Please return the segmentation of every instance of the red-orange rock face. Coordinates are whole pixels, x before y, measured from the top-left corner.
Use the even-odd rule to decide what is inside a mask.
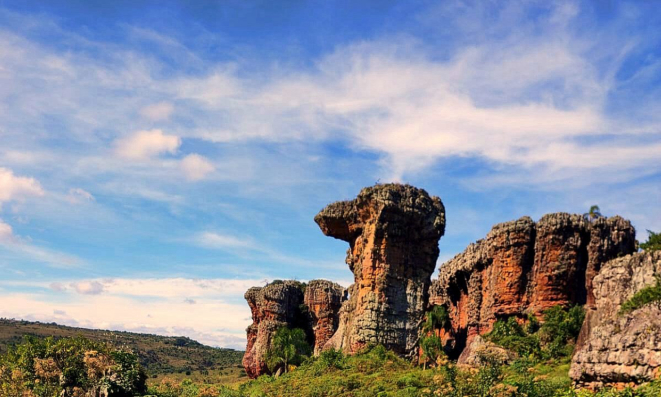
[[[338,284],[324,280],[314,280],[307,284],[304,297],[304,302],[307,307],[310,317],[311,325],[314,336],[314,354],[318,355],[324,346],[337,330],[339,322],[339,312],[343,301],[345,300],[346,290]]]
[[[349,298],[341,308],[338,332],[326,344],[352,354],[367,344],[382,344],[400,354],[405,354],[414,350],[417,341],[420,322],[423,318],[427,303],[430,280],[439,253],[438,242],[444,232],[445,222],[444,208],[439,198],[430,196],[423,190],[406,185],[388,184],[363,189],[355,200],[331,204],[316,216],[315,220],[325,234],[348,242],[350,247],[347,254],[347,263],[354,274],[355,283],[349,288]]]
[[[592,279],[604,262],[615,257],[632,253],[635,248],[635,231],[629,222],[619,217],[600,218],[592,222],[586,221],[582,216],[561,213],[546,215],[536,224],[528,217],[494,226],[485,239],[470,245],[464,252],[441,266],[439,277],[432,285],[430,303],[447,305],[450,313],[452,330],[446,338],[446,343],[458,354],[475,336],[489,332],[497,319],[515,316],[523,319],[530,313],[540,316],[544,310],[557,305],[584,304],[593,302]]]
[[[245,292],[245,297],[251,309],[253,322],[247,329],[247,343],[246,352],[243,359],[243,365],[249,378],[254,378],[269,371],[264,359],[270,346],[272,337],[277,329],[284,326],[294,326],[299,324],[302,317],[299,306],[303,303],[303,291],[299,282],[286,281],[271,284],[264,287],[254,287]]]

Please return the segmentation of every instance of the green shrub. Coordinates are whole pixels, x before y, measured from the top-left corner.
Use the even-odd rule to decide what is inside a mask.
[[[487,339],[507,349],[516,353],[521,356],[527,356],[532,355],[539,356],[541,351],[539,340],[537,336],[528,334],[522,325],[518,323],[515,317],[511,317],[506,320],[498,320],[494,325],[492,332],[486,336]]]
[[[649,286],[642,289],[636,293],[628,300],[621,305],[619,312],[623,314],[629,313],[651,303],[661,303],[661,277],[657,277],[655,285]]]
[[[654,251],[661,250],[661,233],[656,233],[650,230],[647,230],[648,234],[648,238],[647,242],[641,243],[640,248],[646,251]]]
[[[345,368],[346,364],[346,358],[341,350],[337,350],[333,348],[323,351],[319,356],[317,360],[321,368],[326,369],[341,369]]]
[[[493,329],[485,338],[523,357],[534,357],[538,359],[547,358],[556,358],[572,356],[574,342],[580,332],[585,315],[584,309],[578,305],[565,310],[562,306],[555,306],[545,311],[543,315],[543,322],[541,326],[534,316],[529,316],[526,325],[521,325],[515,317],[510,317],[506,320],[498,320],[494,325]]]
[[[580,332],[585,317],[585,313],[583,308],[579,306],[574,306],[568,309],[564,309],[560,306],[556,306],[549,309],[544,312],[544,321],[539,331],[540,342],[544,347],[544,351],[548,357],[555,358],[571,356],[574,343]]]
[[[112,350],[109,346],[80,337],[55,340],[51,338],[39,339],[27,337],[23,342],[0,357],[0,396],[49,396],[62,395],[66,396],[84,393],[98,393],[103,390],[111,397],[129,397],[146,392],[146,375],[139,364],[136,356],[131,353]]]

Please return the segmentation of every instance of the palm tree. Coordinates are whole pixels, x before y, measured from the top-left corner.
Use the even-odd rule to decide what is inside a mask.
[[[423,369],[426,369],[427,361],[436,362],[443,353],[443,344],[441,338],[435,335],[430,335],[432,336],[423,337],[420,342],[420,346],[422,353],[420,360],[423,361]]]
[[[599,206],[597,205],[592,205],[587,213],[584,214],[584,218],[590,221],[594,221],[598,218],[602,217]]]
[[[303,330],[298,328],[290,329],[285,326],[277,330],[271,342],[271,348],[267,351],[266,360],[267,364],[271,372],[275,372],[276,369],[282,365],[286,374],[290,365],[299,365],[304,356],[309,356],[311,350],[309,345],[306,340],[306,336]]]
[[[423,330],[428,333],[438,329],[446,328],[449,323],[449,314],[445,306],[439,305],[435,305],[426,315],[426,320],[423,326]]]

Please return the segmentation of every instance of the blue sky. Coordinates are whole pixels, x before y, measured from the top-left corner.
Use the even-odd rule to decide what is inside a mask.
[[[605,214],[630,218],[644,241],[646,229],[661,230],[661,12],[655,2],[516,2],[280,1],[170,2],[0,1],[0,269],[0,316],[95,327],[187,335],[210,344],[242,348],[250,314],[242,296],[246,288],[275,278],[332,279],[348,285],[353,277],[344,263],[346,243],[323,236],[312,217],[329,202],[354,197],[362,187],[389,180],[410,183],[441,197],[447,209],[447,234],[441,239],[439,264],[486,234],[493,224],[528,215],[536,219],[549,212],[582,212],[597,203]]]

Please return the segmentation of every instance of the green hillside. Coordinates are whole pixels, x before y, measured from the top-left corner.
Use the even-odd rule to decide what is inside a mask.
[[[244,352],[231,349],[217,348],[207,346],[186,337],[171,337],[127,332],[89,329],[64,326],[53,323],[45,323],[0,319],[0,353],[6,352],[9,346],[15,345],[21,342],[24,336],[32,336],[40,338],[53,337],[57,339],[66,337],[81,336],[91,340],[110,344],[114,347],[132,351],[137,354],[140,362],[149,375],[184,373],[188,371],[196,371],[219,370],[240,366],[242,357]]]

